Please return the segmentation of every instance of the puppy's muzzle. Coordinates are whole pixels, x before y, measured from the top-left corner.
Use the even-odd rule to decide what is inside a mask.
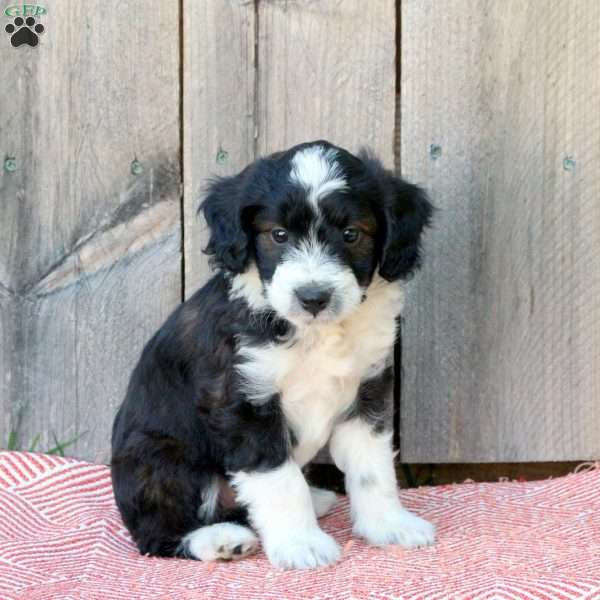
[[[302,308],[311,314],[315,317],[329,305],[332,296],[333,290],[321,286],[311,285],[307,285],[295,290],[295,294]]]

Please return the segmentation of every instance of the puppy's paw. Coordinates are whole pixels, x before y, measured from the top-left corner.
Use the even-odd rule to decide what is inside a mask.
[[[315,527],[305,531],[291,531],[285,538],[281,537],[276,540],[265,542],[265,551],[271,563],[275,566],[285,569],[308,569],[327,565],[336,562],[340,556],[340,551],[339,547],[333,538],[325,533],[320,529]]]
[[[384,512],[375,518],[357,520],[354,527],[354,532],[374,545],[398,544],[406,548],[412,548],[426,546],[433,544],[435,540],[435,527],[430,523],[407,510],[400,508],[395,510]]]
[[[310,490],[313,506],[317,517],[320,518],[327,514],[333,507],[337,500],[337,495],[331,491],[311,486]]]
[[[220,523],[202,527],[188,534],[182,541],[184,553],[188,557],[203,561],[224,560],[237,560],[253,554],[258,550],[259,540],[252,530],[247,527],[232,523]]]

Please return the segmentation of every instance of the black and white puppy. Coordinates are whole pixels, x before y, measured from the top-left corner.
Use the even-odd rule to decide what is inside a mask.
[[[301,144],[253,163],[236,176],[214,180],[201,207],[211,232],[207,252],[212,255],[217,274],[174,313],[148,343],[132,375],[126,398],[114,422],[112,472],[116,500],[125,523],[142,553],[164,556],[184,556],[203,560],[238,558],[256,551],[259,537],[272,564],[285,568],[306,568],[333,563],[340,555],[336,542],[320,529],[316,520],[332,507],[335,494],[309,487],[301,470],[327,442],[336,465],[345,473],[355,533],[373,544],[399,544],[409,548],[433,543],[435,527],[403,508],[398,498],[390,430],[384,399],[392,386],[392,354],[396,333],[396,319],[403,306],[403,281],[419,266],[421,234],[433,211],[422,190],[392,175],[375,159],[362,152],[358,157],[325,141]]]

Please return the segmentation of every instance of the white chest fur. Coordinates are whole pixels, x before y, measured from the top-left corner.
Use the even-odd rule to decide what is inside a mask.
[[[293,457],[302,467],[327,443],[336,420],[353,404],[360,382],[381,372],[390,358],[395,336],[395,319],[402,309],[403,289],[399,283],[389,283],[377,277],[368,289],[366,299],[344,322],[310,327],[298,332],[289,344],[268,344],[260,346],[241,346],[240,353],[246,361],[238,368],[247,383],[246,391],[251,401],[259,403],[268,399],[275,393],[280,393],[283,412],[297,440]]]

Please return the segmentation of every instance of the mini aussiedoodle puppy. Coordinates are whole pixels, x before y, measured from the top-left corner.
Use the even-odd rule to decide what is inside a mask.
[[[319,528],[317,519],[332,507],[335,494],[308,486],[302,470],[327,443],[335,463],[345,474],[355,533],[375,545],[398,544],[409,548],[433,543],[434,526],[403,508],[398,498],[385,398],[392,384],[392,354],[396,333],[396,320],[403,306],[403,282],[419,266],[421,233],[431,218],[432,207],[421,190],[384,169],[379,161],[364,152],[356,156],[323,140],[299,145],[254,162],[237,175],[212,181],[201,208],[211,232],[206,252],[212,256],[216,275],[173,313],[146,346],[132,375],[127,394],[114,423],[112,469],[115,497],[123,518],[141,552],[161,556],[180,556],[204,560],[241,558],[255,551],[260,540],[271,563],[284,568],[306,568],[333,563],[341,555],[337,543]]]

